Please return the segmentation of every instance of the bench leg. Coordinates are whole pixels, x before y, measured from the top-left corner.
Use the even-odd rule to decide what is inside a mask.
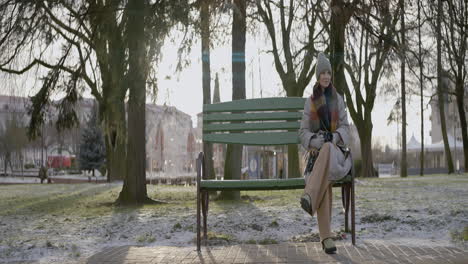
[[[348,229],[348,209],[347,205],[349,204],[348,193],[347,185],[342,185],[341,188],[341,192],[342,204],[345,217],[345,232],[349,232]]]
[[[200,237],[201,229],[201,191],[200,187],[201,177],[201,171],[203,158],[203,154],[201,151],[196,161],[197,175],[197,228],[197,251],[201,250],[200,246],[201,242],[201,235]]]
[[[208,212],[209,196],[209,192],[207,191],[203,191],[201,194],[202,215],[203,215],[203,226],[205,245],[206,245],[208,239],[207,234],[207,216]]]
[[[346,199],[345,208],[345,232],[349,232],[349,215],[351,190],[351,184],[347,184],[345,187],[346,191],[345,192],[345,201]]]
[[[355,245],[356,245],[355,226],[355,189],[354,178],[352,179],[351,188],[351,219],[352,237],[352,244]]]

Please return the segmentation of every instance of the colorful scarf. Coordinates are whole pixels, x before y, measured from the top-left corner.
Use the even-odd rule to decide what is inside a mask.
[[[311,127],[319,127],[320,130],[333,132],[336,131],[339,117],[338,109],[337,104],[337,93],[335,87],[331,84],[322,92],[317,82],[313,89],[313,93],[310,98],[311,100],[311,108],[310,117]]]

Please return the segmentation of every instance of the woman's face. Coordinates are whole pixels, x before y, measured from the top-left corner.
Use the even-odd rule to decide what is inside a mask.
[[[331,79],[331,72],[327,70],[328,71],[321,72],[319,76],[319,83],[321,87],[325,88],[329,86]]]

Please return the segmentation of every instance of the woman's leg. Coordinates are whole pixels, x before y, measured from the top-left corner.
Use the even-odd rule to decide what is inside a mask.
[[[330,155],[330,151],[333,143],[325,143],[322,147],[313,168],[312,174],[308,177],[304,193],[309,195],[313,212],[317,212],[317,218],[319,227],[319,231],[321,240],[331,236],[330,224],[331,220],[331,209],[332,197],[331,184],[328,178]]]
[[[332,201],[332,187],[333,186],[329,185],[320,205],[317,211],[317,218],[319,230],[319,233],[321,241],[325,240],[324,239],[332,236],[331,231],[331,223]]]

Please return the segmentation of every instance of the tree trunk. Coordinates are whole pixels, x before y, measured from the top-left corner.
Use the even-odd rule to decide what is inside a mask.
[[[139,204],[152,201],[147,197],[146,178],[146,139],[145,135],[146,93],[147,64],[146,57],[146,39],[144,34],[145,4],[145,0],[135,0],[129,2],[128,7],[133,12],[129,12],[128,31],[129,65],[128,80],[129,90],[128,113],[127,161],[127,174],[124,181],[124,185],[117,201],[122,204]]]
[[[7,163],[8,165],[7,158],[7,154],[5,154],[4,159],[4,175],[7,176]]]
[[[401,51],[401,90],[402,124],[402,149],[400,173],[400,177],[407,177],[407,152],[406,141],[407,143],[406,136],[406,100],[405,77],[405,67],[406,69],[405,60],[405,51],[406,47],[405,34],[405,19],[404,4],[404,0],[400,0],[401,10],[401,36],[402,40]]]
[[[439,113],[441,122],[441,127],[445,153],[446,157],[446,162],[448,169],[449,174],[454,172],[454,169],[452,157],[448,141],[447,135],[445,115],[444,102],[444,97],[442,89],[442,70],[441,51],[442,47],[441,42],[441,19],[442,5],[441,0],[438,0],[437,19],[437,33],[438,31],[437,38],[437,93]]]
[[[224,180],[241,179],[242,155],[243,145],[238,145],[228,144],[226,154],[226,159],[224,171]],[[224,200],[240,200],[240,191],[222,191],[219,196],[219,199]]]
[[[372,131],[373,127],[371,121],[364,121],[362,125],[358,125],[358,132],[360,140],[361,152],[361,161],[362,159],[361,168],[361,177],[373,177],[375,176],[373,164],[372,149]]]
[[[245,82],[245,53],[246,31],[246,0],[234,0],[232,32],[232,81],[233,87],[232,100],[246,99]],[[233,145],[229,144],[227,148],[224,175],[224,179],[240,179],[241,173],[243,145]],[[240,191],[223,191],[220,195],[220,199],[240,199]]]
[[[346,26],[349,21],[350,15],[352,11],[344,7],[344,4],[342,0],[332,0],[331,4],[332,8],[330,28],[330,40],[331,56],[332,74],[332,82],[337,90],[337,92],[344,96],[344,91],[346,84],[345,74],[344,67],[345,41],[345,32]]]
[[[464,110],[464,85],[462,81],[461,80],[457,80],[456,87],[456,96],[457,106],[459,114],[461,131],[462,135],[463,146],[464,158],[464,171],[468,173],[468,139],[467,128],[466,113]]]
[[[126,173],[126,149],[125,145],[127,132],[126,129],[126,121],[124,103],[115,97],[106,99],[106,104],[108,107],[104,113],[105,138],[106,150],[107,178],[109,182],[113,180],[124,180]]]
[[[211,104],[211,82],[210,59],[210,30],[209,26],[210,22],[209,3],[209,0],[202,0],[201,5],[200,15],[201,21],[201,31],[202,43],[201,47],[202,57],[202,76],[203,98],[203,104]],[[214,179],[216,175],[215,174],[213,162],[213,144],[205,142],[203,144],[203,150],[205,157],[205,166],[207,173],[205,177],[208,179]]]
[[[422,52],[421,27],[421,19],[420,15],[421,11],[421,2],[422,1],[418,0],[418,16],[417,14],[418,22],[418,38],[419,60],[419,68],[420,90],[420,100],[421,122],[421,141],[420,164],[420,176],[424,176],[424,166],[425,168],[424,161],[424,115],[423,92],[423,73]]]

